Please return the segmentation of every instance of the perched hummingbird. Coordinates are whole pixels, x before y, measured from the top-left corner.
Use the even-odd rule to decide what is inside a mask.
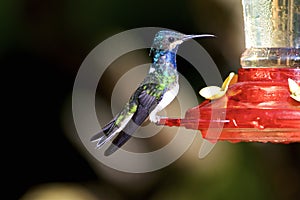
[[[211,37],[214,35],[186,35],[178,32],[166,30],[162,30],[156,34],[149,55],[153,55],[153,62],[150,66],[149,72],[143,81],[139,86],[121,112],[116,115],[108,124],[104,126],[102,130],[91,138],[91,142],[97,142],[97,148],[99,148],[118,133],[118,134],[104,154],[107,156],[112,154],[128,141],[137,128],[146,120],[148,115],[151,122],[157,123],[161,118],[156,114],[163,109],[169,104],[171,103],[178,93],[179,89],[178,78],[178,74],[176,64],[176,55],[179,45],[185,41],[192,38],[203,37]]]

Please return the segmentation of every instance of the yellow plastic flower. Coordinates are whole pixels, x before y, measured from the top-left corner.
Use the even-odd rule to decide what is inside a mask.
[[[300,102],[300,86],[293,80],[289,78],[288,81],[289,89],[291,93],[291,95],[290,96],[295,100],[299,102]]]
[[[231,81],[235,75],[235,73],[231,72],[228,77],[227,77],[223,83],[221,88],[216,86],[209,86],[204,88],[199,91],[199,94],[206,99],[214,100],[220,98],[225,95],[228,89],[228,87]]]

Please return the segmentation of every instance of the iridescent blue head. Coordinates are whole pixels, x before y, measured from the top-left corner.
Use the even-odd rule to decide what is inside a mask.
[[[151,53],[154,51],[158,50],[159,51],[170,51],[176,53],[179,45],[185,41],[186,41],[193,38],[202,37],[214,37],[214,35],[205,34],[201,35],[186,35],[178,32],[167,30],[163,30],[156,33],[151,49]]]
[[[163,30],[158,32],[157,32],[154,38],[154,40],[150,51],[150,55],[153,55],[153,62],[156,63],[160,61],[164,62],[168,62],[172,64],[175,68],[176,66],[176,62],[175,58],[179,45],[185,41],[186,41],[193,38],[202,37],[214,37],[214,35],[205,34],[201,35],[186,35],[178,32],[167,30]]]

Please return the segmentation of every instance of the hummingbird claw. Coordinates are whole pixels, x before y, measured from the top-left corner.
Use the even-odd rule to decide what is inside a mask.
[[[157,115],[153,115],[152,113],[152,115],[150,114],[149,118],[151,122],[156,124],[159,123],[159,122],[161,118],[161,117]]]

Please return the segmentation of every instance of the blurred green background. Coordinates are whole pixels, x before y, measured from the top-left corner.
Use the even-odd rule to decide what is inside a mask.
[[[9,179],[6,185],[10,192],[8,199],[117,199],[204,199],[208,200],[243,199],[300,199],[300,144],[281,145],[248,143],[232,144],[225,142],[220,142],[209,156],[202,160],[197,158],[197,147],[192,148],[179,160],[167,167],[158,171],[144,174],[128,174],[97,166],[84,152],[82,145],[71,139],[68,126],[72,127],[70,101],[73,83],[77,72],[83,60],[94,47],[107,38],[119,32],[138,27],[165,27],[189,34],[210,33],[217,35],[217,39],[201,40],[201,44],[210,54],[219,68],[224,79],[231,70],[237,72],[239,65],[239,57],[244,49],[244,40],[241,2],[237,0],[143,1],[134,0],[130,1],[112,0],[108,1],[98,0],[87,1],[79,0],[74,1],[66,0],[1,0],[0,5],[0,53],[3,70],[2,75],[8,89],[5,98],[11,104],[8,118],[12,120],[9,131],[4,134],[8,138],[4,152],[10,159],[3,164],[9,168],[7,172]]]

